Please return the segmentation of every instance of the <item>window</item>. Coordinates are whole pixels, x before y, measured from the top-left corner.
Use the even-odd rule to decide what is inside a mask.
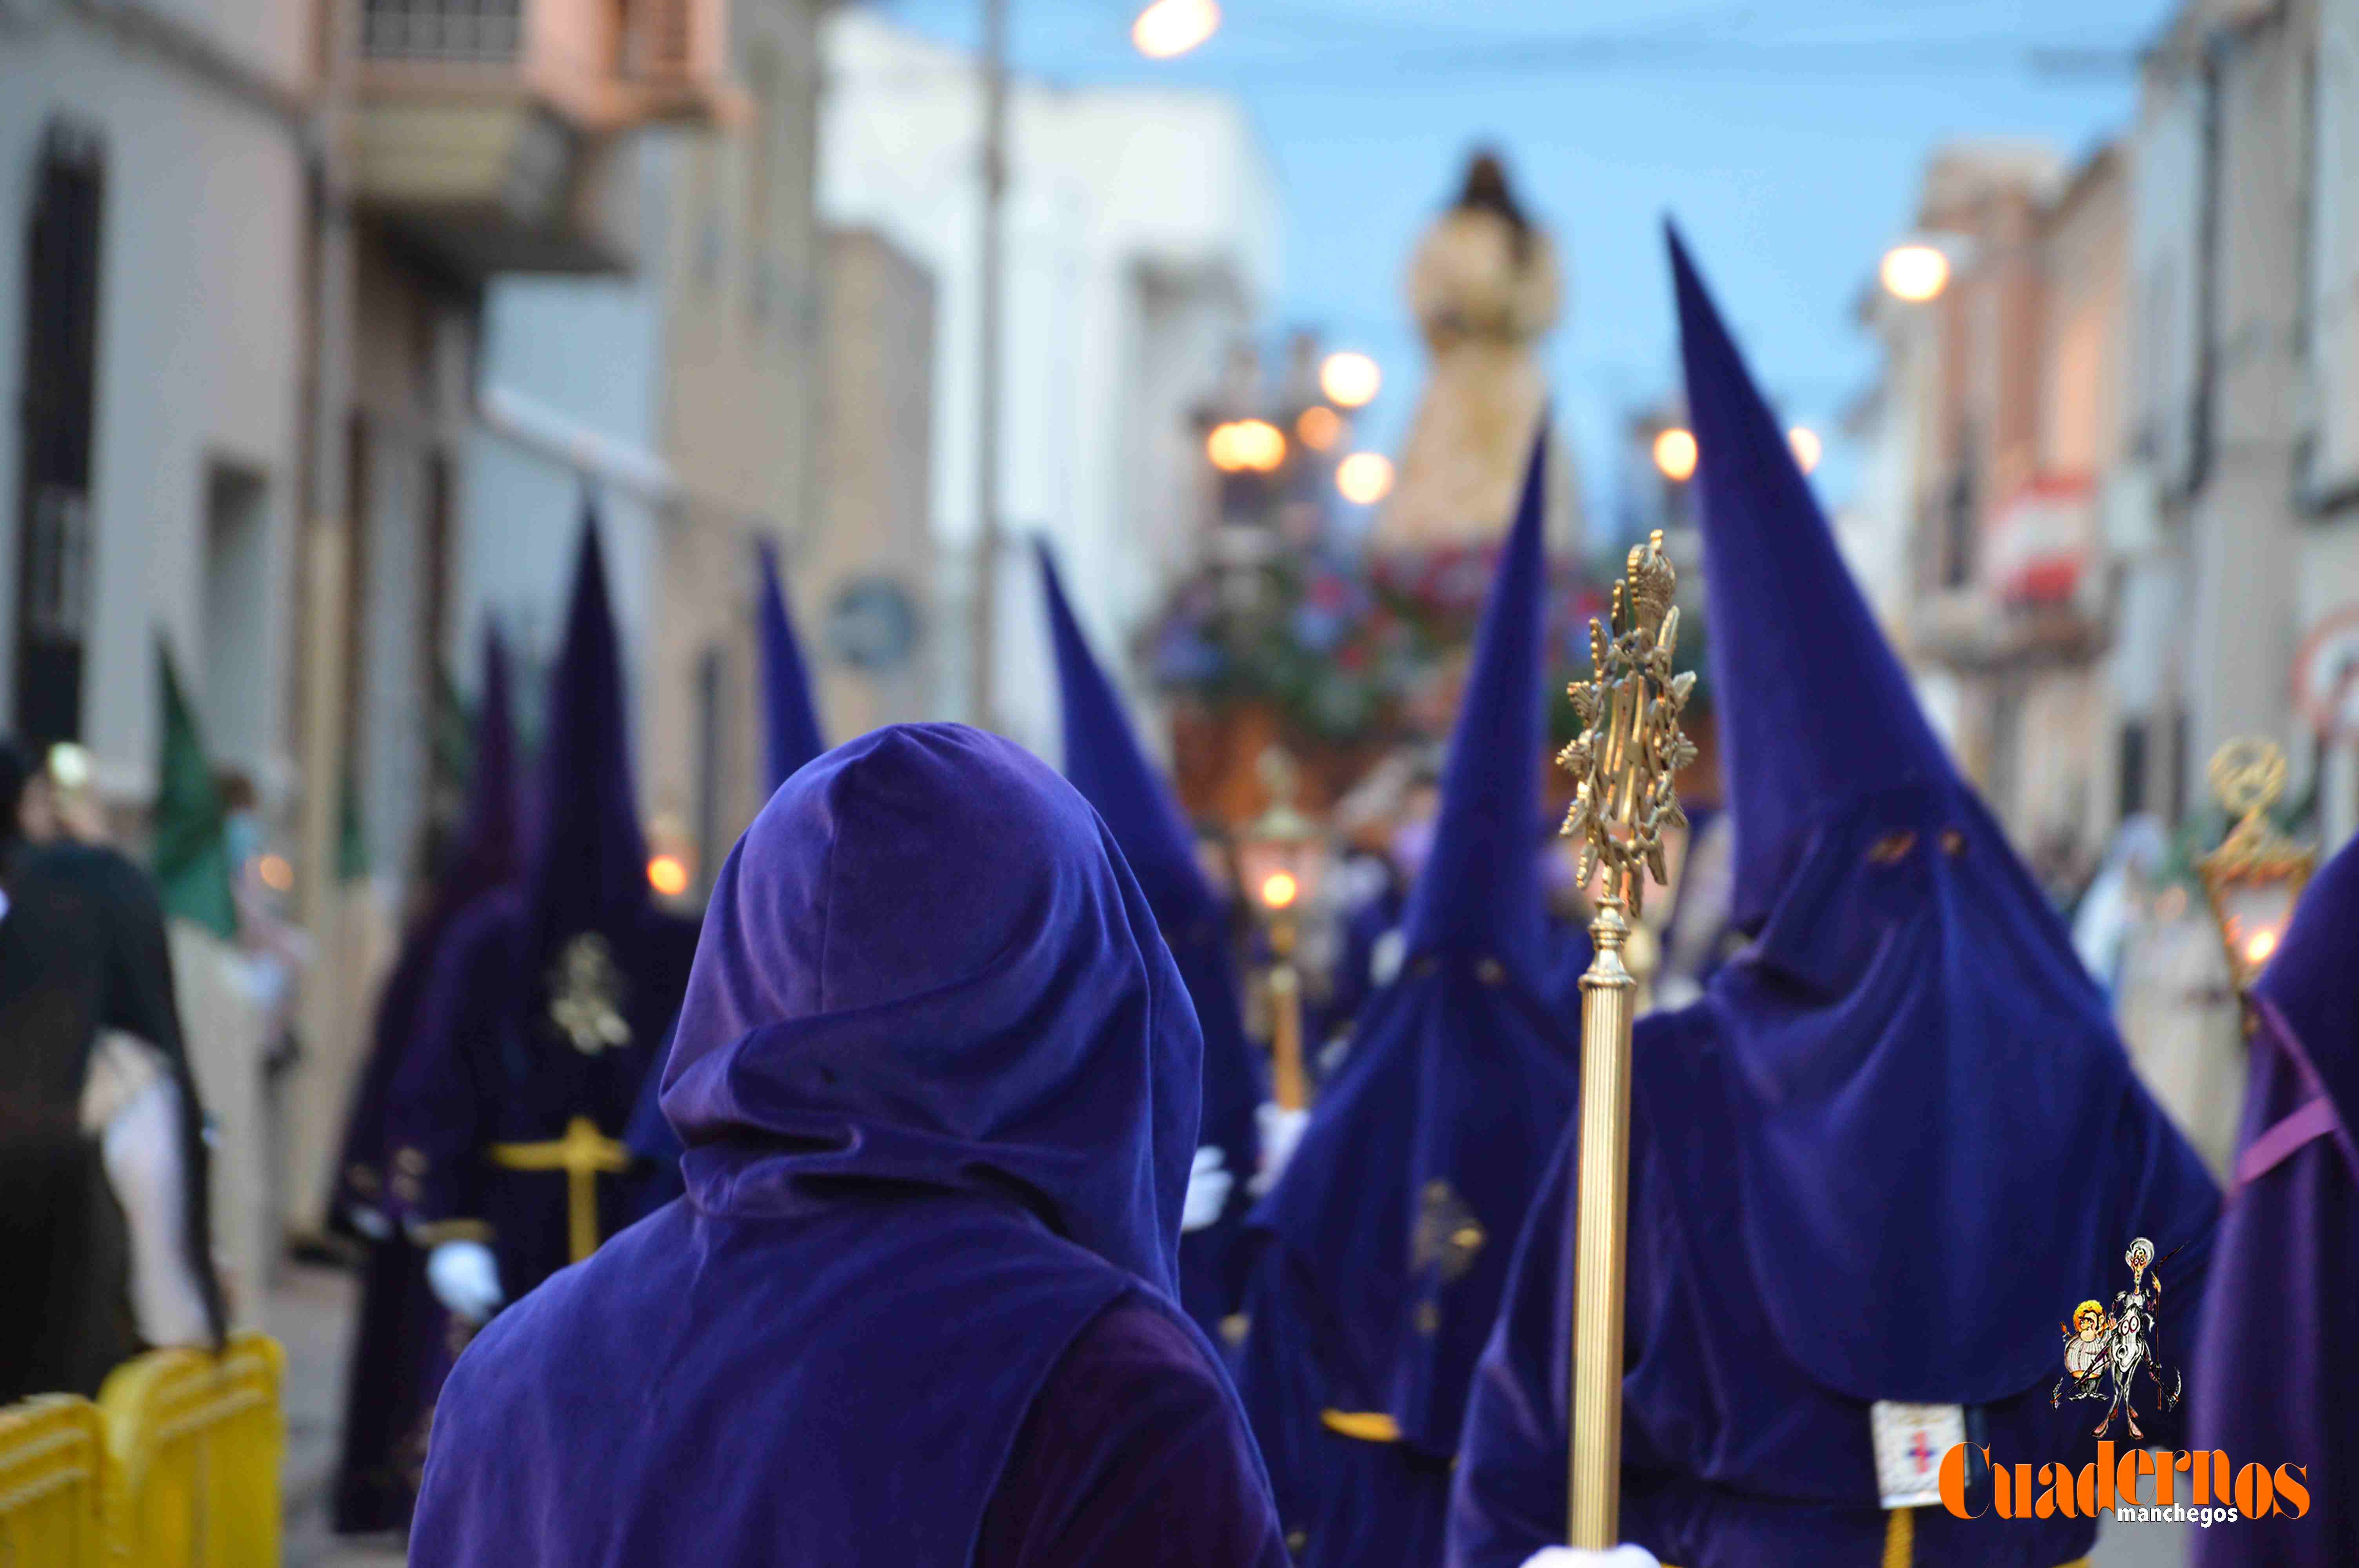
[[[696,676],[696,838],[698,874],[703,891],[710,891],[711,881],[730,846],[723,838],[723,777],[728,750],[726,743],[727,686],[725,652],[719,645],[710,645],[700,654]]]
[[[1941,503],[1942,542],[1941,559],[1941,586],[1947,589],[1962,589],[1972,581],[1976,554],[1977,503],[1974,441],[1970,432],[1962,442],[1956,466]]]
[[[91,494],[103,179],[103,152],[95,134],[61,120],[50,123],[42,143],[27,229],[25,305],[15,712],[17,736],[34,747],[81,736],[82,676],[91,594],[92,537]]]
[[[2149,731],[2146,719],[2135,719],[2123,723],[2118,739],[2119,785],[2117,800],[2119,818],[2125,820],[2147,809],[2149,794],[2148,767]]]
[[[264,709],[267,582],[267,485],[260,472],[217,460],[209,465],[206,480],[201,703],[206,739],[221,757],[250,761],[265,751],[267,720]]]
[[[364,0],[362,53],[371,59],[419,59],[499,63],[516,59],[522,38],[521,0]]]

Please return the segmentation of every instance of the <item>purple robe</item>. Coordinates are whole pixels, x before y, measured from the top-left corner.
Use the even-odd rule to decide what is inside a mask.
[[[661,1563],[964,1568],[973,1563],[1284,1563],[1263,1476],[1215,1355],[1176,1305],[1178,1223],[1195,1142],[1200,1044],[1192,1009],[1145,901],[1096,815],[1048,768],[1005,741],[957,726],[892,726],[829,752],[775,795],[721,871],[666,1074],[663,1108],[685,1142],[686,1194],[493,1321],[454,1369],[437,1421],[410,1560],[420,1568]],[[1199,1530],[1217,1546],[1139,1551],[1158,1530],[1183,1544]]]
[[[1734,833],[1734,922],[1752,938],[1690,1007],[1640,1021],[1632,1050],[1621,1533],[1683,1568],[1793,1562],[1868,1568],[1891,1561],[1869,1423],[1874,1401],[1954,1405],[1998,1464],[2089,1463],[2105,1402],[2061,1402],[2062,1326],[2078,1303],[2126,1286],[2132,1239],[2152,1241],[2166,1287],[2156,1348],[2163,1368],[2187,1366],[2218,1201],[2199,1159],[2138,1082],[2058,917],[1937,741],[1847,569],[1788,444],[1674,235],[1671,245],[1699,471],[1712,668]],[[1549,1198],[1535,1205],[1467,1414],[1449,1534],[1451,1568],[1511,1568],[1562,1536],[1566,1517],[1576,1133],[1559,1151]],[[2088,1519],[1962,1519],[1925,1506],[1911,1512],[1917,1568],[2001,1563],[2047,1568],[2083,1554],[2095,1532]],[[2133,1400],[2148,1440],[2171,1444],[2185,1424],[2140,1378]]]
[[[2243,1130],[2205,1309],[2201,1355],[2191,1379],[2192,1429],[2198,1447],[2227,1451],[2235,1465],[2299,1465],[2309,1495],[2306,1513],[2201,1532],[2193,1560],[2198,1568],[2319,1568],[2359,1563],[2359,1149],[2351,1112],[2359,1086],[2359,968],[2354,962],[2359,905],[2359,849],[2346,847],[2317,876],[2259,982]]]
[[[467,812],[456,848],[435,887],[431,903],[411,927],[379,998],[371,1048],[349,1115],[329,1224],[363,1244],[361,1307],[347,1369],[332,1513],[338,1532],[366,1533],[405,1528],[411,1514],[432,1400],[453,1355],[452,1325],[426,1281],[423,1251],[397,1229],[373,1236],[353,1223],[356,1211],[390,1217],[385,1119],[394,1080],[415,1037],[433,964],[459,913],[473,900],[516,878],[521,860],[516,762],[506,652],[495,628],[485,627]]]
[[[571,1260],[577,1248],[574,1177],[550,1163],[571,1126],[584,1121],[619,1162],[619,1141],[684,989],[696,937],[694,922],[656,908],[649,898],[623,715],[623,679],[594,518],[586,517],[564,643],[552,679],[530,860],[520,884],[483,895],[457,915],[436,954],[413,1040],[397,1072],[386,1120],[393,1154],[386,1190],[410,1235],[425,1247],[459,1238],[486,1240],[498,1260],[502,1289],[511,1303]],[[627,1223],[634,1212],[626,1169],[604,1169],[591,1176],[585,1215],[592,1243]]]
[[[1468,1385],[1506,1283],[1512,1243],[1579,1096],[1576,1029],[1549,998],[1534,795],[1546,744],[1542,719],[1544,438],[1537,441],[1514,524],[1488,599],[1448,760],[1432,848],[1408,895],[1402,974],[1370,1001],[1279,1184],[1253,1213],[1249,1232],[1259,1239],[1238,1377],[1298,1562],[1321,1568],[1426,1568],[1439,1558]]]

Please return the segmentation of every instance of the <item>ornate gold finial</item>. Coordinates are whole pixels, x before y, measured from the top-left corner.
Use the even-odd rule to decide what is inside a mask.
[[[1568,1539],[1574,1546],[1603,1551],[1617,1541],[1631,1034],[1637,981],[1623,959],[1648,880],[1666,881],[1662,834],[1686,822],[1676,795],[1676,774],[1697,755],[1678,724],[1695,676],[1672,671],[1680,614],[1672,600],[1678,577],[1656,531],[1645,546],[1632,549],[1613,595],[1611,629],[1592,619],[1592,676],[1569,687],[1582,732],[1558,759],[1576,776],[1576,794],[1562,831],[1582,840],[1579,878],[1585,885],[1594,866],[1607,872],[1591,926],[1593,962],[1583,976],[1576,1275],[1571,1366]]]
[[[2284,793],[2288,769],[2283,750],[2268,740],[2247,737],[2226,741],[2211,758],[2208,773],[2216,800],[2237,819],[2218,846],[2195,862],[2238,990],[2246,990],[2257,979],[2282,937],[2294,905],[2316,862],[2315,849],[2293,842],[2277,829],[2267,815]]]
[[[2239,830],[2261,816],[2281,797],[2288,774],[2288,762],[2279,746],[2265,739],[2247,737],[2230,741],[2218,749],[2209,762],[2209,778],[2217,799],[2224,809],[2242,819],[2237,825]]]
[[[548,1010],[549,1019],[577,1050],[593,1056],[608,1048],[629,1045],[633,1033],[619,1009],[625,983],[604,938],[597,933],[582,933],[568,942],[547,978],[550,995]]]
[[[1609,895],[1626,903],[1631,916],[1642,914],[1646,879],[1666,881],[1662,835],[1686,822],[1676,795],[1676,775],[1698,755],[1678,720],[1695,682],[1694,673],[1674,674],[1672,667],[1679,629],[1675,568],[1662,550],[1662,534],[1658,530],[1627,555],[1625,578],[1614,586],[1611,631],[1594,617],[1591,622],[1592,676],[1568,687],[1582,733],[1560,752],[1559,760],[1576,778],[1576,793],[1561,832],[1582,840],[1578,879],[1585,884],[1594,866],[1606,868]]]

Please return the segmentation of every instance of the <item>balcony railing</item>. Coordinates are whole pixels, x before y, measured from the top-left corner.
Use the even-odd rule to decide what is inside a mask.
[[[504,64],[516,61],[523,49],[523,0],[364,0],[362,49],[364,59],[375,60],[409,60]]]

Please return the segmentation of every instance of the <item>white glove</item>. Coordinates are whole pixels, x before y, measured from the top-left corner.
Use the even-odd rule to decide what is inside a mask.
[[[1256,1108],[1260,1145],[1260,1168],[1250,1189],[1257,1197],[1274,1188],[1299,1144],[1309,1121],[1309,1110],[1288,1110],[1266,1101]]]
[[[429,1253],[426,1269],[430,1288],[439,1301],[455,1315],[472,1323],[484,1323],[505,1300],[495,1256],[484,1244],[466,1238],[439,1242]]]
[[[1183,1234],[1202,1229],[1218,1221],[1224,1210],[1235,1179],[1225,1168],[1225,1154],[1220,1147],[1208,1145],[1196,1150],[1185,1195],[1181,1228]]]
[[[1658,1560],[1646,1549],[1635,1544],[1625,1543],[1603,1552],[1565,1547],[1548,1547],[1527,1560],[1521,1568],[1660,1568]]]
[[[345,1217],[354,1230],[372,1241],[385,1241],[393,1235],[392,1225],[383,1212],[372,1206],[354,1205],[346,1208]]]

